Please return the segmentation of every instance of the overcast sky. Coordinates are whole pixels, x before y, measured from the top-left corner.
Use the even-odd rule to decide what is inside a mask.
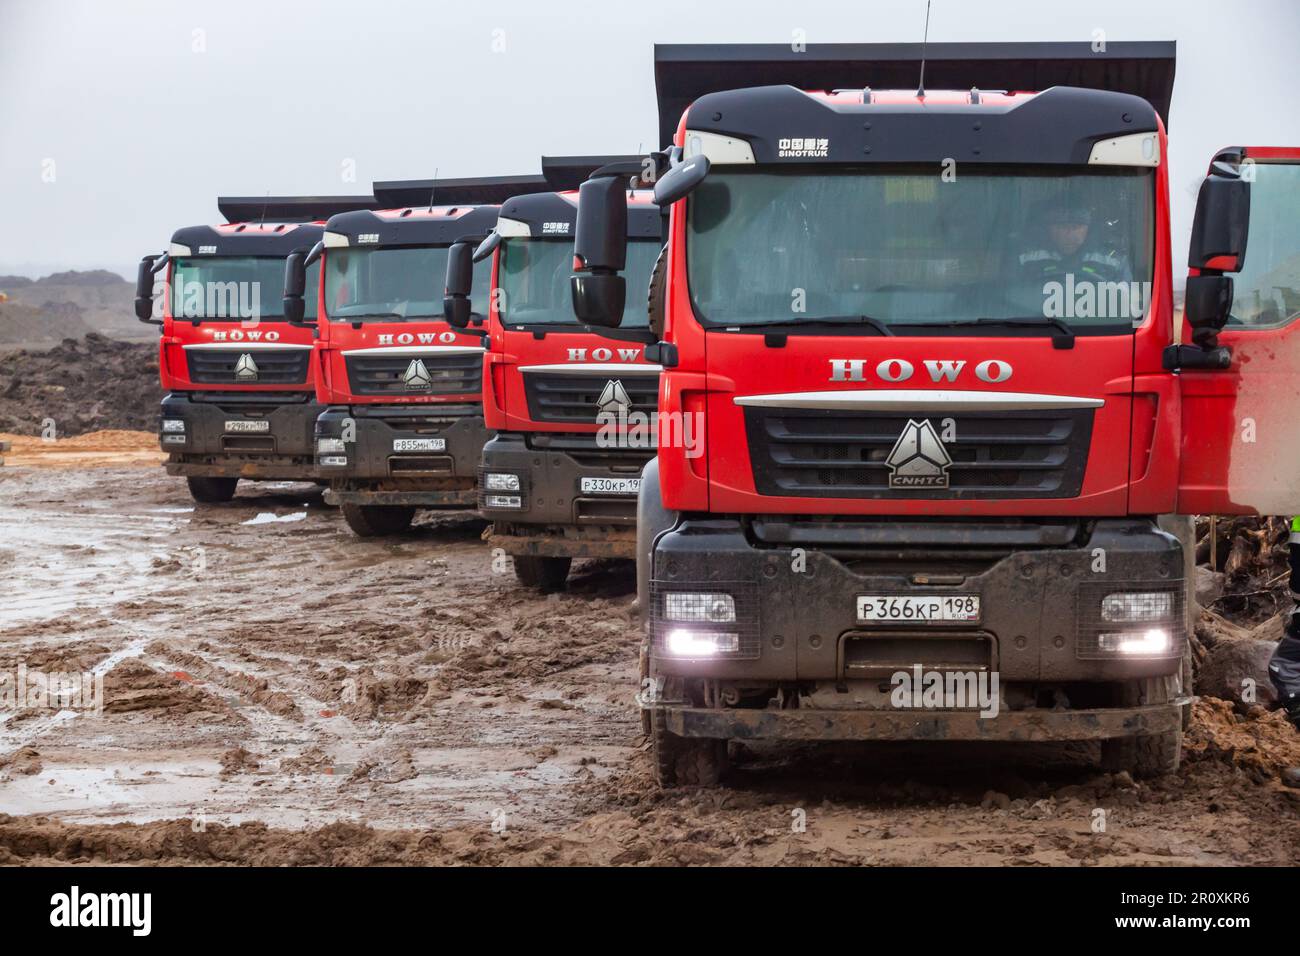
[[[793,30],[803,30],[809,43],[920,41],[925,0],[699,2],[680,0],[613,4],[511,0],[406,3],[395,0],[206,0],[199,2],[0,0],[0,272],[34,276],[65,268],[110,268],[130,275],[140,254],[161,250],[175,227],[218,220],[216,195],[368,193],[372,180],[536,172],[540,154],[614,153],[658,147],[652,65],[653,42],[790,42]],[[1300,145],[1300,109],[1296,106],[1300,7],[1294,0],[1049,2],[1045,0],[934,0],[931,41],[1088,40],[1099,27],[1110,41],[1175,39],[1179,57],[1170,127],[1176,276],[1182,272],[1195,187],[1213,151],[1226,144]]]

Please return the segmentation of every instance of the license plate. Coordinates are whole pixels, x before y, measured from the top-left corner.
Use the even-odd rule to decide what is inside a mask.
[[[225,422],[225,432],[247,433],[252,432],[256,433],[269,432],[271,423],[267,420],[229,420]]]
[[[634,495],[639,493],[641,482],[640,477],[632,478],[583,477],[580,481],[580,491],[584,493]]]
[[[857,620],[862,623],[934,623],[957,622],[974,623],[980,620],[980,597],[972,595],[935,595],[913,596],[889,595],[860,595],[857,599]]]
[[[421,452],[444,451],[446,447],[446,438],[430,438],[426,439],[393,439],[392,451],[397,452]]]

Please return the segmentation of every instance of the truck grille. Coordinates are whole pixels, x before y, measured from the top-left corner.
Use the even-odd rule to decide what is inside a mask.
[[[964,413],[924,416],[890,415],[783,409],[775,411],[753,406],[744,409],[755,486],[760,494],[778,496],[880,498],[1060,498],[1077,496],[1082,485],[1093,422],[1093,410]],[[893,470],[886,461],[910,421],[930,423],[952,462],[946,467],[947,487],[890,487]]]
[[[251,348],[247,351],[219,349],[185,349],[190,381],[203,384],[280,385],[306,383],[311,348],[272,350]],[[236,375],[242,356],[249,356],[256,372],[250,376],[247,364],[243,375]]]
[[[476,352],[456,355],[348,355],[344,356],[351,393],[359,395],[480,395],[483,356]]]
[[[525,394],[529,416],[533,421],[542,422],[596,424],[600,410],[599,401],[608,384],[615,381],[621,384],[631,402],[629,412],[639,412],[649,415],[657,411],[658,375],[636,374],[601,376],[588,376],[527,372],[523,374]]]

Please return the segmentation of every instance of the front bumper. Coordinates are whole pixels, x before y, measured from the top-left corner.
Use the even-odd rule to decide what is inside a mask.
[[[160,406],[159,440],[161,449],[170,456],[164,466],[170,475],[213,477],[232,477],[265,480],[311,480],[318,477],[313,456],[313,427],[322,408],[310,395],[298,393],[171,393],[165,395]],[[168,430],[163,423],[182,421],[184,428]]]
[[[714,709],[664,706],[666,728],[676,736],[724,739],[771,739],[841,741],[866,740],[925,740],[1055,742],[1158,735],[1180,729],[1183,709],[1190,701],[1184,698],[1169,702],[1135,707],[1114,707],[1074,710],[1031,710],[1002,713],[989,719],[972,712],[941,712],[774,710]]]
[[[845,682],[857,679],[875,680],[914,665],[997,673],[1002,686],[1122,681],[1177,673],[1186,644],[1185,585],[1181,545],[1173,536],[1140,519],[1097,520],[1089,527],[1063,522],[1057,527],[987,527],[1003,537],[1001,546],[970,560],[984,543],[978,522],[954,523],[950,546],[922,546],[919,539],[935,525],[875,522],[856,547],[849,541],[853,526],[847,522],[828,523],[835,542],[817,548],[798,523],[774,522],[761,533],[757,522],[687,519],[657,540],[653,556],[649,614],[651,667],[654,674],[720,680],[774,682]],[[665,595],[674,592],[724,592],[733,595],[736,622],[701,627],[736,633],[736,650],[701,659],[687,659],[667,654],[668,633],[684,625],[664,619]],[[1119,657],[1102,649],[1101,632],[1124,630],[1130,625],[1101,623],[1099,606],[1108,592],[1170,591],[1172,607],[1168,618],[1133,626],[1168,630],[1171,640],[1161,656]],[[982,609],[974,623],[863,624],[857,618],[858,595],[978,595]],[[1032,536],[1023,545],[1007,546],[1008,534]],[[881,534],[898,539],[881,544]]]
[[[481,513],[493,521],[491,542],[510,554],[634,559],[637,493],[583,492],[583,478],[615,482],[639,478],[644,464],[653,457],[653,449],[599,448],[594,434],[506,433],[497,435],[484,446],[478,480],[478,506]],[[518,490],[487,488],[488,474],[517,476]],[[497,501],[517,501],[520,507],[499,507]]]
[[[328,406],[315,422],[316,460],[321,477],[330,479],[327,502],[428,507],[473,508],[476,503],[476,474],[482,448],[493,433],[484,427],[481,405],[468,403],[452,405],[388,405]],[[320,451],[322,438],[333,445],[328,451]]]

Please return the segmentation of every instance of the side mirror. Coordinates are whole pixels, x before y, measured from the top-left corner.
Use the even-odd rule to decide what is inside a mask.
[[[626,297],[625,279],[617,273],[625,267],[627,246],[627,203],[623,179],[612,175],[603,175],[585,182],[580,186],[575,240],[575,273],[570,279],[574,313],[580,323],[616,329],[621,323]]]
[[[1194,216],[1188,262],[1189,268],[1225,271],[1238,271],[1243,267],[1249,226],[1250,182],[1228,174],[1229,168],[1217,163],[1215,168],[1201,184]]]
[[[473,262],[477,263],[489,257],[496,249],[500,245],[502,238],[500,234],[494,230],[480,243],[473,253]]]
[[[283,310],[286,320],[292,325],[301,327],[310,324],[305,321],[306,259],[308,254],[306,250],[295,250],[286,257],[283,300]]]
[[[659,178],[654,187],[654,202],[662,208],[674,203],[690,194],[708,174],[710,167],[709,159],[703,155],[696,155],[672,167]]]
[[[138,320],[147,324],[163,325],[162,321],[153,317],[154,274],[167,260],[165,255],[159,256],[148,255],[142,258],[138,266],[134,310]]]
[[[1185,297],[1185,320],[1191,328],[1193,342],[1204,349],[1217,347],[1217,333],[1222,330],[1230,314],[1233,301],[1234,282],[1230,276],[1215,275],[1188,276]]]
[[[469,326],[472,316],[470,297],[473,284],[474,240],[464,239],[452,244],[448,250],[445,281],[444,308],[444,316],[448,324],[458,329],[465,329]]]

